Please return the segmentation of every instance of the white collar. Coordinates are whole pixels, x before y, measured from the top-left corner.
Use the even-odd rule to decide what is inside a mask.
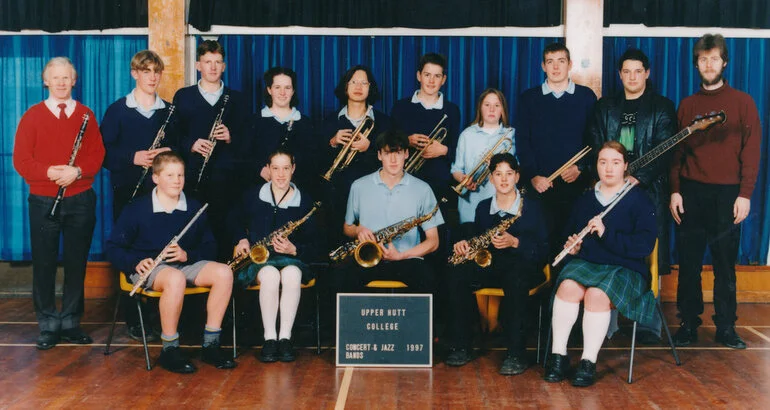
[[[576,88],[574,82],[569,77],[568,84],[567,88],[563,91],[558,92],[554,91],[549,87],[547,78],[542,85],[542,92],[544,96],[548,94],[553,93],[557,99],[561,97],[565,92],[569,94],[574,94]]]
[[[58,105],[62,103],[56,100],[52,97],[50,97],[43,102],[49,110],[58,118],[60,110],[59,111]],[[66,105],[65,110],[65,114],[68,118],[73,114],[76,106],[75,100],[71,98],[67,99],[69,100],[62,102]]]
[[[516,216],[521,202],[522,198],[521,194],[518,188],[514,188],[516,192],[516,198],[510,208],[506,209],[502,209],[498,207],[496,195],[493,194],[490,207],[490,216],[498,213],[502,216],[505,216],[502,214],[507,214],[512,216]]]
[[[175,210],[183,211],[187,211],[187,203],[186,198],[184,192],[181,192],[175,208],[169,211],[164,208],[160,202],[157,193],[157,187],[155,187],[152,192],[152,197],[153,213],[157,213],[164,212],[170,214]]]
[[[606,206],[613,202],[617,196],[623,192],[627,182],[623,186],[620,190],[610,197],[605,197],[600,190],[601,185],[601,181],[599,181],[594,185],[594,190],[595,196],[597,200],[602,206]]]
[[[156,92],[155,95],[155,101],[153,105],[147,110],[140,106],[134,95],[135,87],[126,97],[126,106],[129,108],[133,108],[138,109],[142,111],[152,112],[157,110],[164,109],[166,105]]]
[[[338,113],[338,118],[345,116],[351,123],[357,126],[362,122],[364,118],[354,119],[350,118],[348,114],[348,109],[346,104]],[[369,105],[367,110],[365,116],[375,120],[373,110],[373,106]]]
[[[411,99],[411,103],[417,103],[422,104],[425,109],[428,110],[435,109],[439,110],[443,109],[443,105],[444,99],[443,93],[439,91],[438,94],[438,98],[436,102],[429,106],[425,104],[421,99],[420,101],[419,94],[420,90],[416,90]]]
[[[290,181],[290,187],[294,189],[294,193],[289,200],[278,205],[278,208],[285,209],[292,207],[299,207],[301,202],[301,196],[300,192],[294,183]],[[260,188],[259,195],[259,199],[270,204],[271,206],[275,206],[271,190],[272,182],[267,182]]]
[[[288,117],[281,119],[272,111],[266,106],[264,106],[261,111],[261,117],[266,118],[272,117],[281,124],[283,124],[291,120],[293,121],[297,121],[301,120],[301,113],[295,108],[297,107],[292,107],[292,110]]]
[[[222,80],[220,80],[220,86],[217,90],[213,92],[209,92],[204,89],[201,85],[201,80],[198,80],[197,85],[200,93],[205,96],[217,96],[217,97],[221,96],[223,92],[224,84]]]

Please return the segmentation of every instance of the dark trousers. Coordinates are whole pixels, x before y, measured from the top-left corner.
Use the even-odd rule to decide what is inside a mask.
[[[542,279],[542,273],[538,271],[535,263],[519,257],[495,252],[490,267],[482,268],[472,261],[455,266],[448,266],[446,279],[448,283],[450,302],[446,308],[450,312],[449,331],[448,337],[451,345],[458,348],[469,348],[472,341],[472,333],[469,329],[476,313],[474,291],[484,287],[502,287],[505,297],[501,304],[500,317],[509,354],[523,354],[526,347],[525,327],[528,292],[533,283]]]
[[[724,185],[706,184],[682,179],[681,188],[684,209],[677,242],[680,267],[677,294],[677,304],[681,319],[690,326],[699,326],[702,322],[699,316],[704,311],[701,280],[702,261],[707,244],[712,255],[715,279],[714,288],[714,297],[715,313],[713,319],[717,328],[732,327],[737,319],[736,286],[735,264],[738,252],[740,239],[740,226],[733,223],[733,206],[739,192],[739,185]]]
[[[415,293],[434,293],[434,280],[433,271],[430,266],[425,260],[415,258],[398,261],[381,261],[378,265],[368,268],[363,268],[352,260],[352,255],[346,263],[335,268],[334,277],[335,289],[337,293],[352,293],[365,291],[367,283],[374,280],[382,280],[401,281],[409,287],[404,292]]]
[[[203,204],[208,202],[209,206],[206,211],[209,226],[215,239],[217,246],[216,261],[225,262],[231,259],[233,255],[233,240],[228,228],[228,215],[233,206],[239,202],[245,187],[240,179],[232,174],[230,181],[223,175],[219,174],[219,176],[210,178],[204,177],[201,182],[199,189],[195,190],[195,180],[189,182],[185,189],[186,195],[191,195]],[[197,178],[197,172],[194,177]]]
[[[546,219],[548,236],[549,250],[549,258],[558,254],[563,248],[566,238],[564,230],[576,199],[584,192],[585,186],[585,171],[578,180],[570,184],[564,182],[561,178],[557,178],[553,183],[554,186],[541,194],[534,189],[529,181],[526,182],[526,193],[523,195],[538,199],[542,207]]]
[[[28,198],[33,271],[33,301],[40,330],[57,332],[62,329],[78,328],[84,307],[84,282],[87,260],[96,221],[95,212],[96,197],[94,191],[90,189],[79,194],[64,198],[61,204],[61,213],[59,221],[50,221],[47,216],[55,198],[30,194]],[[63,258],[64,276],[62,310],[57,312],[55,297],[56,272],[60,240],[63,236]]]

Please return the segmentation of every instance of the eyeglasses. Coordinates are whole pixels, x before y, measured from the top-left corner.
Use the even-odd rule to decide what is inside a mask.
[[[348,84],[352,86],[357,86],[368,87],[370,84],[370,82],[366,81],[361,81],[353,80],[348,83]]]

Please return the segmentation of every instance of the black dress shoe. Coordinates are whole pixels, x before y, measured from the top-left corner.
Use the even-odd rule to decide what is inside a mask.
[[[138,342],[142,342],[142,330],[140,325],[128,326],[128,334],[130,338]],[[146,330],[145,334],[146,340],[149,343],[154,342],[159,340],[159,333],[154,330],[150,331]]]
[[[463,366],[472,360],[471,356],[468,349],[462,348],[451,348],[449,353],[445,361],[448,366],[458,367]]]
[[[522,373],[530,366],[524,354],[508,354],[504,360],[499,370],[499,374],[504,375],[517,375]]]
[[[278,344],[278,359],[282,362],[293,362],[295,359],[295,354],[292,343],[289,339],[281,339]]]
[[[265,340],[261,352],[259,356],[259,360],[265,363],[270,363],[278,361],[278,343],[276,339]]]
[[[586,359],[582,359],[579,364],[575,374],[572,380],[572,385],[578,387],[587,387],[593,385],[595,381],[596,371],[596,364]]]
[[[693,327],[683,322],[681,324],[679,329],[673,337],[674,344],[678,347],[684,347],[689,345],[698,341],[697,327]]]
[[[746,345],[744,341],[739,337],[735,331],[734,326],[726,329],[717,329],[715,341],[733,349],[746,349]]]
[[[227,353],[222,350],[218,344],[211,344],[202,347],[201,356],[202,361],[214,366],[219,369],[231,369],[236,367],[237,363]]]
[[[70,343],[77,344],[89,344],[93,343],[92,338],[82,331],[81,327],[77,327],[73,328],[67,329],[61,331],[60,336],[62,340]]]
[[[171,347],[167,348],[164,348],[161,352],[158,362],[162,367],[169,371],[177,373],[186,374],[192,373],[196,371],[196,367],[189,361],[181,351],[179,347]]]
[[[37,339],[36,344],[36,348],[39,350],[47,350],[53,348],[57,344],[59,340],[59,336],[56,332],[48,331],[42,331]]]
[[[570,365],[569,357],[565,355],[561,355],[553,352],[548,358],[546,364],[546,368],[544,376],[545,381],[554,383],[559,382],[565,379],[569,371]]]

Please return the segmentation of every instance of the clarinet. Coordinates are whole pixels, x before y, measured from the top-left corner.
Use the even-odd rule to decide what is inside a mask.
[[[71,155],[67,164],[69,166],[74,166],[75,160],[78,152],[81,146],[82,142],[87,126],[90,117],[89,114],[84,114],[82,123],[79,131],[75,139]],[[60,215],[61,205],[66,189],[64,186],[60,186],[54,202],[47,216],[48,219],[54,221],[58,221]]]
[[[149,277],[151,273],[163,260],[168,249],[172,246],[176,244],[208,207],[208,203],[205,203],[186,225],[179,234],[175,235],[154,260],[150,269],[146,270],[146,272],[140,275],[128,296],[133,296],[141,287]]]
[[[197,178],[195,189],[196,191],[200,188],[200,184],[205,168],[211,157],[216,146],[217,140],[214,135],[215,131],[217,127],[222,124],[222,119],[227,103],[229,99],[229,95],[225,94],[223,98],[223,103],[222,107],[213,124],[207,139],[212,143],[212,147],[207,156],[205,156]]]
[[[175,109],[175,105],[171,104],[169,108],[169,112],[167,117],[162,125],[158,131],[154,140],[148,150],[153,150],[159,148],[162,141],[165,137],[165,129]],[[143,170],[141,176],[138,181],[132,194],[129,202],[133,200],[138,192],[144,181],[146,177],[149,170],[149,166],[143,166]]]

